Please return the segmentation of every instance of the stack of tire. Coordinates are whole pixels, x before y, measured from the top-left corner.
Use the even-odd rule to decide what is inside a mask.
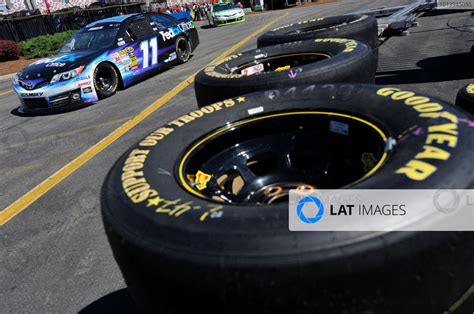
[[[288,125],[317,115],[316,123],[306,123],[305,128],[315,127],[319,133],[331,122],[360,124],[379,133],[381,142],[379,166],[369,167],[364,174],[354,167],[358,179],[336,187],[358,189],[460,189],[473,188],[474,129],[457,121],[470,120],[465,111],[427,96],[393,87],[372,86],[376,67],[377,31],[375,19],[365,16],[344,16],[303,22],[284,26],[263,35],[258,40],[258,49],[233,55],[218,63],[209,65],[196,76],[195,89],[199,108],[162,126],[127,151],[114,165],[103,185],[101,205],[105,229],[115,257],[139,311],[150,313],[188,313],[192,310],[210,313],[383,313],[437,313],[458,310],[474,280],[472,260],[474,234],[465,232],[289,232],[288,227],[288,202],[262,204],[251,200],[253,191],[239,201],[236,195],[222,194],[217,202],[209,190],[219,185],[217,178],[206,174],[207,169],[219,169],[219,162],[228,163],[251,152],[235,148],[257,139],[262,143],[256,150],[266,149],[265,140],[276,130],[293,141]],[[446,123],[455,123],[456,145],[442,148],[449,150],[449,160],[416,160],[425,149],[428,129]],[[293,56],[316,56],[317,62],[306,62],[302,65],[253,75],[242,75],[242,69],[260,62],[269,62],[284,54],[286,63]],[[339,133],[330,135],[335,142],[350,135],[348,129]],[[371,145],[371,139],[354,137],[356,145]],[[428,162],[435,170],[429,173],[415,166]],[[199,160],[203,165],[197,173],[186,172]],[[350,152],[359,148],[349,142],[347,148],[334,148]],[[229,151],[227,158],[216,158],[223,148]],[[316,142],[319,138],[317,132],[312,135]],[[244,133],[233,132],[246,129]]]

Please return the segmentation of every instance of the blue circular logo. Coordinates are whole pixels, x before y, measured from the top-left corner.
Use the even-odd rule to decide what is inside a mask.
[[[314,196],[306,196],[300,200],[297,206],[297,214],[300,220],[308,224],[312,224],[318,222],[323,217],[324,213],[324,206],[320,199]],[[303,208],[306,203],[312,203],[316,206],[318,210],[316,216],[312,217],[307,217],[303,212]]]

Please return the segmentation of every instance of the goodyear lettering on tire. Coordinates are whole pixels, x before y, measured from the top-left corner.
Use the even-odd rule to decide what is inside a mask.
[[[352,52],[358,45],[356,41],[351,39],[335,38],[326,38],[322,39],[316,39],[315,42],[331,42],[336,43],[345,44],[346,47],[344,51],[342,52]]]
[[[447,120],[445,123],[428,127],[425,143],[423,150],[416,154],[413,159],[406,163],[404,167],[398,169],[396,173],[404,175],[411,180],[422,181],[426,179],[437,171],[437,167],[431,163],[434,160],[439,160],[446,161],[450,158],[452,150],[456,148],[458,141],[458,120],[457,116],[445,110],[441,104],[432,101],[429,97],[416,95],[413,91],[403,91],[397,88],[389,87],[378,89],[377,94],[383,97],[389,97],[393,100],[399,101],[410,107],[419,113],[418,117],[431,119],[434,118],[443,118]]]
[[[466,92],[469,94],[474,94],[474,84],[469,84],[466,88]]]
[[[325,19],[323,16],[322,18],[318,18],[302,21],[301,22],[284,25],[271,30],[273,32],[279,31],[279,30],[291,27],[297,25],[302,25],[315,22],[323,21]]]
[[[283,29],[293,27],[293,26],[304,25],[310,23],[319,22],[327,19],[324,17],[320,18],[316,18],[295,23],[284,25],[271,30],[271,32],[275,32]],[[346,23],[342,23],[335,25],[327,27],[318,28],[317,30],[319,31],[327,29],[336,28],[343,26],[347,24],[352,24],[357,23],[364,20],[368,18],[368,15],[362,15],[357,19],[353,21]]]

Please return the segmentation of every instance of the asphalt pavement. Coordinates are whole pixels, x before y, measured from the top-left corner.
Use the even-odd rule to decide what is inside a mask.
[[[123,301],[125,285],[107,242],[100,217],[99,194],[104,177],[114,162],[126,149],[159,126],[196,108],[193,86],[190,85],[140,123],[111,144],[0,228],[0,299],[2,303],[1,313],[59,312],[67,313],[93,309],[106,296],[115,296]],[[10,82],[0,82],[0,210],[4,209],[130,119],[229,48],[277,17],[289,13],[272,27],[308,18],[340,14],[376,7],[407,4],[412,1],[365,0],[359,1],[354,0],[249,15],[245,23],[216,28],[203,27],[203,23],[197,23],[201,43],[188,63],[170,69],[119,92],[114,96],[89,107],[67,113],[35,117],[22,117],[14,114],[14,109],[20,105],[15,92],[10,92]],[[424,16],[419,19],[419,26],[411,30],[411,35],[391,38],[380,47],[380,59],[377,84],[394,85],[424,93],[453,103],[458,89],[473,78],[474,34],[473,16],[465,11],[448,14]],[[239,51],[256,48],[256,38],[240,47]]]

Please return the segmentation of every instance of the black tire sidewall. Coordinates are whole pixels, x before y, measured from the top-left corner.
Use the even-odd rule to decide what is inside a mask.
[[[287,43],[249,51],[230,56],[216,64],[211,64],[197,74],[194,85],[198,106],[201,107],[227,98],[259,91],[286,87],[296,85],[308,85],[322,83],[374,83],[376,64],[372,53],[365,44],[349,40],[345,43],[337,42],[344,39],[328,39],[334,41],[322,42],[310,40]],[[285,70],[280,72],[269,72],[248,76],[233,77],[223,76],[228,74],[224,67],[231,69],[236,66],[254,61],[256,56],[260,55],[275,56],[285,54],[316,51],[322,53],[328,53],[333,56],[328,59],[304,65],[299,67],[302,71],[298,73],[296,77],[290,77],[289,72],[296,69]],[[350,51],[346,51],[345,47],[350,43],[356,43],[356,47]]]
[[[308,39],[317,38],[330,38],[332,37],[353,39],[365,43],[374,50],[378,47],[378,32],[377,21],[373,16],[361,15],[348,15],[344,16],[336,16],[321,18],[323,20],[315,19],[314,22],[304,21],[283,26],[274,30],[269,31],[260,36],[257,41],[257,47],[261,48],[267,46],[281,43]],[[324,25],[333,21],[344,21],[348,19],[355,21],[362,18],[362,20],[354,23],[347,23],[306,33],[293,34],[288,33],[313,25]]]

